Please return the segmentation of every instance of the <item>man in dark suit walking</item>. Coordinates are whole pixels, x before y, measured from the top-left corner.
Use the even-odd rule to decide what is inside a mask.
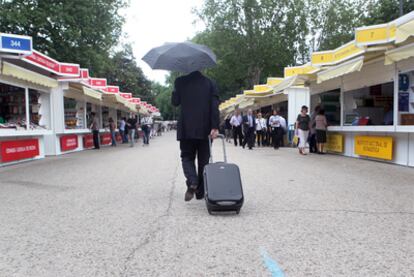
[[[256,119],[251,109],[249,109],[247,113],[247,115],[243,116],[243,126],[245,134],[245,139],[243,143],[243,148],[245,148],[246,143],[251,151],[254,145],[255,137],[256,123]]]
[[[183,170],[186,178],[187,190],[185,194],[185,201],[189,201],[193,198],[195,193],[197,199],[203,199],[204,195],[203,173],[204,167],[209,161],[210,155],[208,138],[209,134],[213,139],[217,137],[219,125],[219,99],[217,87],[213,81],[206,77],[200,71],[196,71],[184,76],[180,77],[175,80],[174,89],[172,96],[172,104],[175,106],[182,106],[177,128],[177,138],[180,142],[181,156]],[[198,174],[196,169],[195,162],[196,155],[198,163]]]

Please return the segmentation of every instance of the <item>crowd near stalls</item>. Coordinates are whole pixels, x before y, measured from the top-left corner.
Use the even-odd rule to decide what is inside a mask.
[[[31,37],[6,34],[0,34],[0,166],[7,164],[42,158],[49,155],[58,155],[95,147],[91,130],[92,124],[100,146],[113,144],[112,135],[118,143],[123,141],[119,131],[119,126],[122,119],[134,118],[138,120],[145,116],[160,116],[157,108],[137,98],[133,98],[131,93],[121,93],[118,87],[109,85],[106,79],[90,77],[87,69],[81,68],[76,64],[66,63],[57,61],[37,51],[33,50]]]
[[[325,151],[353,157],[366,158],[410,166],[414,166],[414,11],[386,24],[356,28],[354,40],[336,49],[322,52],[314,52],[310,58],[311,62],[305,65],[285,68],[285,78],[269,78],[267,84],[255,86],[253,90],[245,92],[221,104],[220,108],[223,119],[233,114],[236,107],[245,112],[249,108],[266,114],[271,110],[278,110],[288,118],[288,125],[293,137],[295,125],[302,106],[307,106],[309,114],[313,119],[322,109],[328,125],[327,145]]]

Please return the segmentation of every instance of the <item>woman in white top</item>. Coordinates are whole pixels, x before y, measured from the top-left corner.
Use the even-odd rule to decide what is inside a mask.
[[[264,141],[267,128],[266,120],[263,118],[261,113],[258,113],[257,116],[256,121],[256,125],[257,143],[258,147],[263,146]]]

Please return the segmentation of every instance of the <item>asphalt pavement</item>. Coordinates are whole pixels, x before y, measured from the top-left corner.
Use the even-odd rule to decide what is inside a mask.
[[[414,276],[414,169],[405,167],[332,155],[316,155],[300,156],[294,149],[284,148],[277,151],[269,148],[257,148],[251,151],[227,144],[229,160],[240,165],[245,196],[245,204],[240,214],[208,215],[204,201],[184,202],[185,182],[180,165],[178,144],[175,140],[175,134],[171,132],[152,140],[148,148],[139,144],[133,148],[123,145],[76,153],[0,168],[0,276],[44,277],[87,276],[365,276]],[[220,158],[220,147],[217,143],[214,148],[215,158]]]

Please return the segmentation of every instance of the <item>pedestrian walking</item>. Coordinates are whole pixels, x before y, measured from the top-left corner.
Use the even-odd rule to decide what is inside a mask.
[[[122,143],[127,143],[127,138],[125,130],[126,126],[126,119],[127,118],[123,117],[120,122],[119,129],[120,134],[122,139]]]
[[[311,121],[310,133],[309,138],[309,152],[312,153],[317,153],[318,151],[317,147],[316,134],[316,130],[315,128],[316,124],[315,120],[317,115],[318,115],[320,110],[320,106],[318,105],[314,108],[314,112],[310,115]]]
[[[111,136],[112,143],[111,146],[116,146],[116,135],[115,131],[116,127],[115,123],[112,117],[110,117],[109,120],[109,125]]]
[[[243,120],[242,115],[241,115],[239,110],[237,108],[234,114],[231,118],[230,123],[231,124],[233,129],[233,133],[234,145],[237,146],[237,141],[239,141],[239,145],[242,146],[243,142],[242,124]]]
[[[143,142],[144,145],[149,145],[150,135],[151,131],[151,127],[153,123],[153,121],[150,115],[148,114],[146,115],[141,120],[141,127],[144,135]]]
[[[91,116],[92,116],[90,128],[92,131],[94,145],[94,149],[100,149],[99,136],[99,129],[98,118],[97,118],[95,113],[93,112],[92,111]]]
[[[324,109],[320,109],[317,116],[316,115],[315,120],[316,138],[318,154],[325,154],[324,152],[324,148],[325,144],[327,141],[327,127],[328,125]]]
[[[243,149],[247,143],[249,150],[252,150],[254,145],[256,126],[256,120],[254,115],[253,114],[252,109],[248,109],[247,115],[243,116],[243,127],[245,131],[245,136],[243,144]]]
[[[133,115],[130,115],[130,117],[127,121],[127,127],[130,143],[130,147],[134,147],[135,139],[135,131],[136,129],[137,121]]]
[[[199,71],[195,71],[187,75],[180,77],[175,80],[174,89],[172,96],[172,105],[181,107],[180,116],[178,122],[177,139],[180,143],[182,166],[186,180],[187,190],[184,197],[185,201],[189,201],[193,198],[195,193],[197,199],[204,199],[204,190],[203,173],[205,165],[208,164],[210,156],[209,143],[209,134],[213,139],[217,137],[220,120],[219,109],[219,99],[217,87],[213,81],[206,77]],[[196,170],[195,161],[196,156],[198,163],[198,170]]]
[[[310,116],[308,114],[308,107],[304,105],[301,109],[301,113],[298,116],[296,121],[295,132],[299,139],[299,146],[298,144],[299,153],[303,155],[306,155],[305,149],[308,139],[311,122]]]
[[[269,120],[269,124],[271,129],[272,138],[273,148],[275,149],[279,149],[280,145],[281,139],[283,136],[283,130],[281,122],[281,118],[278,114],[277,110],[273,110],[273,114],[270,118]]]
[[[257,143],[258,147],[263,146],[264,146],[266,133],[267,131],[267,126],[266,119],[265,119],[262,117],[262,113],[259,112],[256,119],[256,125]]]

